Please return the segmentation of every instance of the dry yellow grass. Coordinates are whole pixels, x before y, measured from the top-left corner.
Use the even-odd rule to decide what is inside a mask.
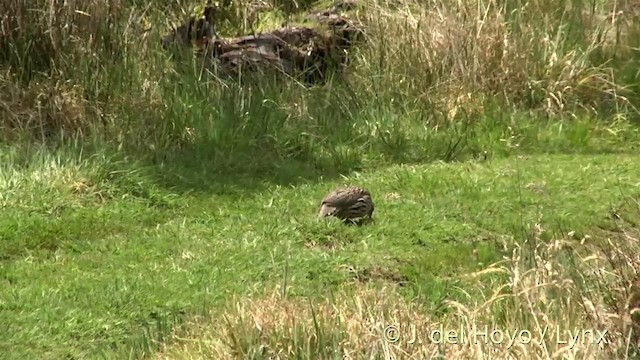
[[[353,285],[334,299],[312,304],[301,298],[281,298],[279,290],[263,298],[239,301],[225,312],[198,318],[176,332],[176,342],[163,347],[155,359],[224,359],[253,357],[279,359],[307,356],[309,349],[319,352],[314,355],[321,358],[338,353],[346,359],[442,359],[446,358],[465,359],[605,359],[616,358],[637,340],[630,315],[634,305],[625,299],[635,292],[631,282],[640,266],[637,249],[638,234],[626,231],[598,246],[590,237],[568,240],[576,234],[569,233],[566,239],[555,240],[543,245],[539,236],[545,231],[539,224],[531,231],[540,245],[534,249],[515,247],[511,257],[482,271],[464,276],[471,286],[466,301],[460,302],[447,301],[445,305],[450,311],[439,317],[429,315],[419,305],[405,300],[394,286]],[[526,265],[530,259],[536,265]]]
[[[365,97],[384,94],[389,102],[401,102],[410,97],[418,112],[419,104],[428,103],[447,115],[446,119],[473,118],[484,113],[485,98],[498,98],[518,107],[541,109],[552,115],[572,113],[581,108],[594,113],[603,107],[614,108],[622,112],[631,109],[627,98],[632,96],[611,69],[592,59],[606,59],[612,53],[632,55],[639,29],[633,20],[637,18],[638,7],[635,2],[604,2],[578,9],[569,1],[557,2],[553,7],[542,0],[528,1],[518,8],[507,9],[502,1],[490,0],[479,2],[468,0],[395,1],[363,0],[360,9],[348,15],[360,22],[368,34],[367,45],[360,50],[351,75],[354,91]],[[2,127],[14,128],[33,123],[33,116],[20,109],[21,104],[30,104],[29,97],[52,93],[76,104],[91,85],[85,78],[71,74],[89,59],[100,65],[102,55],[114,60],[118,53],[136,54],[136,71],[141,76],[139,95],[129,99],[134,107],[156,107],[160,101],[157,89],[163,71],[151,64],[157,49],[150,33],[168,31],[158,18],[168,23],[172,15],[160,15],[155,7],[126,9],[119,0],[78,2],[38,1],[27,7],[23,1],[13,0],[0,5],[2,11],[0,45],[11,58],[12,71],[33,73],[29,67],[50,67],[52,80],[42,91],[31,85],[9,84],[20,89],[8,89],[4,92],[12,95],[11,100],[2,99],[9,115]],[[237,34],[266,26],[277,27],[281,16],[270,2],[256,1],[226,9],[221,27],[232,27]],[[84,131],[87,126],[79,126],[76,111],[59,111],[60,104],[43,110],[40,121],[53,128],[63,127],[67,131]],[[11,49],[11,43],[29,47],[29,55]],[[566,29],[578,27],[585,30],[578,35],[569,35]],[[82,116],[87,125],[98,116]],[[203,5],[183,3],[181,7],[187,9]],[[375,88],[393,83],[393,90]],[[296,101],[295,106],[305,109],[304,101]]]
[[[368,10],[359,17],[368,29],[369,44],[362,57],[363,68],[378,68],[371,66],[377,62],[385,71],[386,83],[391,83],[425,99],[430,99],[452,112],[464,107],[467,112],[482,113],[483,96],[501,96],[518,105],[533,105],[553,114],[575,111],[575,105],[593,112],[602,103],[627,104],[624,88],[617,85],[610,69],[592,64],[592,55],[597,52],[611,52],[625,47],[630,41],[624,36],[616,43],[610,38],[617,33],[626,34],[635,29],[628,21],[629,15],[619,17],[617,22],[608,17],[611,6],[600,5],[595,8],[594,15],[572,20],[574,25],[585,29],[581,41],[587,47],[580,49],[566,44],[573,42],[565,30],[569,20],[552,14],[563,12],[560,2],[557,9],[545,8],[544,1],[528,1],[523,7],[512,10],[504,8],[503,2],[491,0],[480,3],[464,0],[453,1],[435,0],[430,2],[400,1],[391,9],[384,1],[369,1]]]

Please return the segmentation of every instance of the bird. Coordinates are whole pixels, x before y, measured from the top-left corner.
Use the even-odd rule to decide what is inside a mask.
[[[371,219],[374,209],[374,204],[371,194],[367,189],[357,186],[341,186],[332,191],[325,196],[322,201],[321,208],[318,214],[319,219],[333,216],[347,222],[352,222],[361,220],[365,218]]]

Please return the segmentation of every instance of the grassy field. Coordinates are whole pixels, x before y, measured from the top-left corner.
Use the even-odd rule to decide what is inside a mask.
[[[176,64],[159,49],[159,40],[183,8],[190,13],[200,3],[119,1],[72,3],[33,1],[32,12],[19,0],[0,5],[4,17],[0,42],[0,350],[3,359],[82,359],[105,358],[198,359],[339,358],[355,359],[482,358],[587,359],[632,358],[637,355],[640,323],[632,309],[639,307],[640,161],[640,35],[637,7],[632,2],[596,1],[369,1],[351,15],[366,29],[368,41],[355,49],[348,70],[325,85],[306,87],[292,81],[277,84],[268,80],[243,87],[200,78],[197,64]],[[291,4],[284,0],[228,4],[218,27],[226,37],[249,33],[249,27],[275,28],[293,11],[291,20],[330,3]],[[373,223],[358,227],[315,218],[323,195],[340,184],[362,185],[371,190],[376,207]],[[458,330],[459,339],[443,344],[431,336],[434,330]],[[470,334],[485,327],[502,333],[474,342]]]

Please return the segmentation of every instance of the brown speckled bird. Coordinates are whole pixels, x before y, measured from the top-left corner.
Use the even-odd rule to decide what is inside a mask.
[[[374,204],[370,192],[366,189],[355,186],[350,186],[346,187],[340,187],[326,195],[322,201],[322,205],[318,215],[321,218],[332,216],[336,217],[344,221],[352,221],[366,217],[371,219],[374,208]]]

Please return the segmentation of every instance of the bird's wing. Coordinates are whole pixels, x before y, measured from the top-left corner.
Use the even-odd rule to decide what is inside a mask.
[[[362,194],[358,191],[351,189],[338,189],[329,194],[323,199],[323,203],[337,208],[345,208],[355,204]]]

